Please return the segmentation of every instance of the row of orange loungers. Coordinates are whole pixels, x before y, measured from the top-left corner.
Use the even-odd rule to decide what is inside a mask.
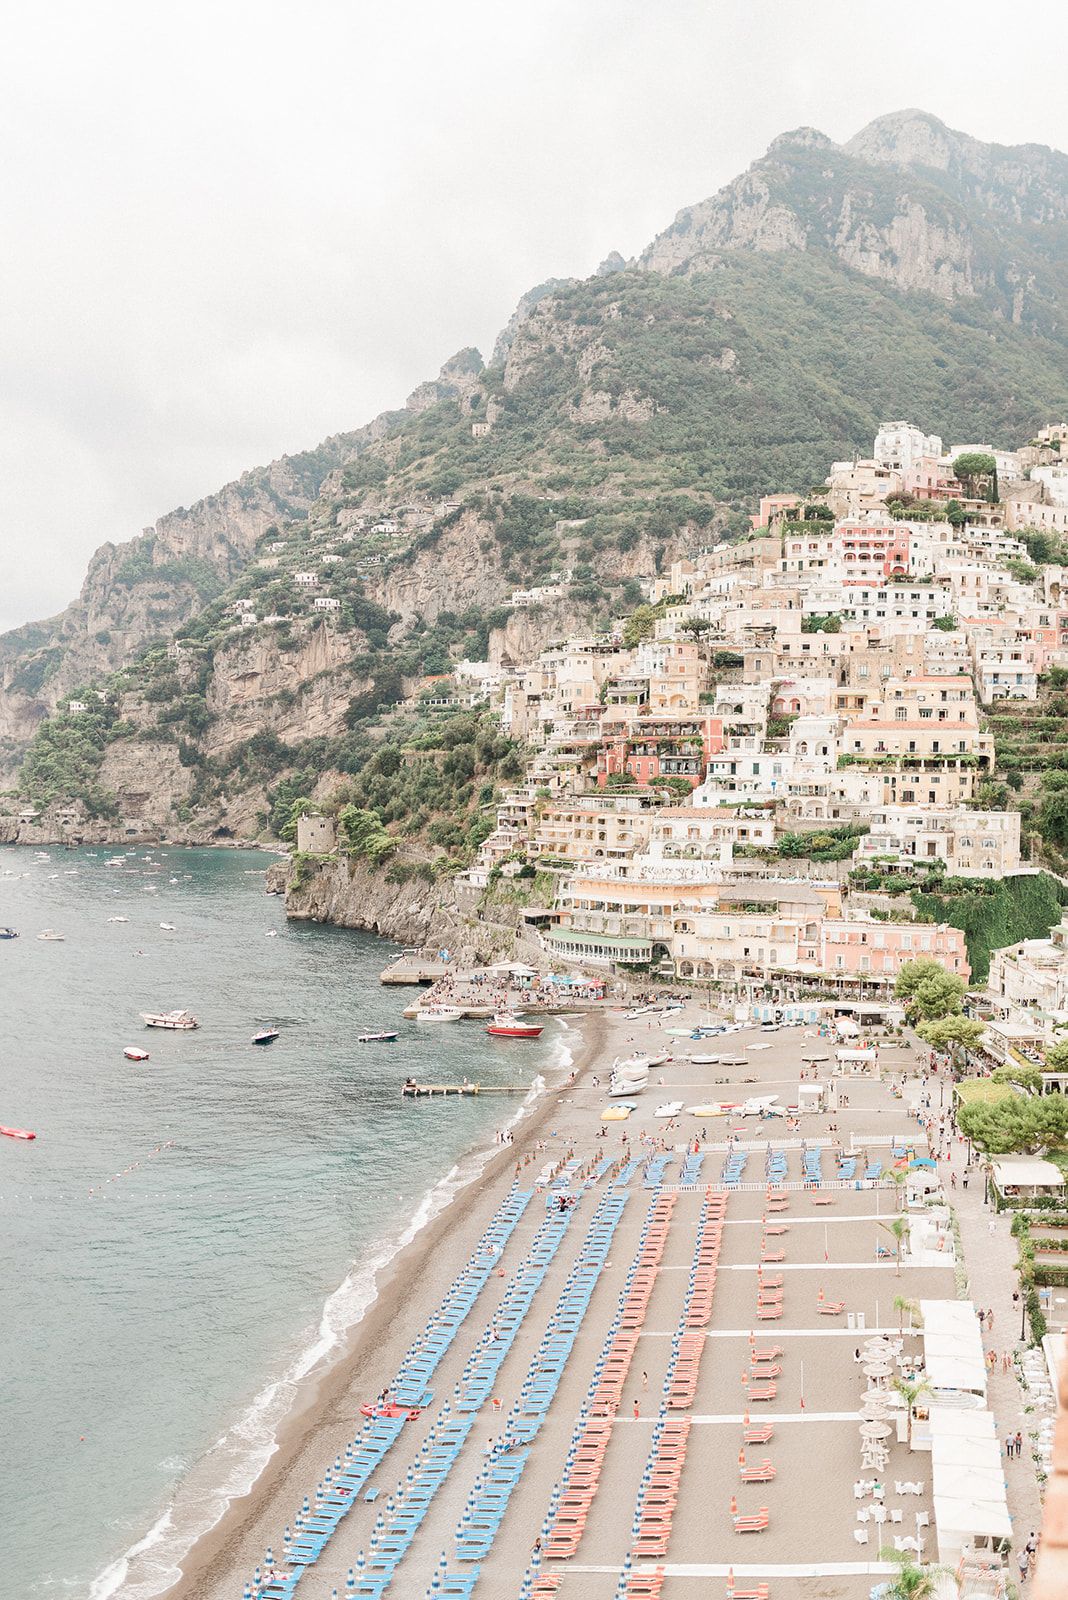
[[[568,1454],[562,1492],[554,1495],[547,1520],[545,1553],[548,1558],[565,1559],[577,1552],[590,1508],[597,1493],[604,1456],[662,1259],[677,1198],[674,1193],[658,1194],[651,1204],[635,1256],[629,1270],[617,1315],[611,1326]]]
[[[776,1472],[770,1458],[749,1459],[746,1455],[746,1446],[766,1445],[774,1435],[773,1423],[751,1423],[748,1407],[750,1403],[775,1400],[777,1393],[776,1379],[781,1373],[782,1346],[776,1345],[759,1347],[752,1332],[749,1338],[749,1368],[741,1375],[746,1397],[739,1462],[739,1476],[742,1483],[767,1483],[775,1480]],[[778,1242],[788,1233],[789,1224],[769,1221],[769,1216],[785,1212],[789,1206],[788,1193],[769,1182],[766,1190],[758,1271],[757,1316],[759,1320],[777,1320],[782,1317],[784,1280],[782,1273],[769,1273],[766,1269],[769,1262],[783,1262],[786,1252]],[[736,1496],[731,1496],[730,1508],[733,1527],[736,1534],[762,1532],[769,1526],[769,1509],[764,1505],[754,1512],[739,1512]],[[759,1585],[752,1589],[736,1589],[732,1571],[728,1575],[727,1600],[767,1600],[767,1585]]]
[[[664,1408],[678,1410],[690,1406],[695,1396],[706,1335],[701,1331],[710,1321],[728,1195],[708,1189],[703,1202],[679,1328],[675,1334],[664,1389]],[[662,1417],[655,1425],[651,1452],[640,1484],[632,1533],[634,1558],[650,1559],[666,1555],[686,1456],[691,1419]],[[629,1596],[635,1592],[633,1585],[624,1592]]]

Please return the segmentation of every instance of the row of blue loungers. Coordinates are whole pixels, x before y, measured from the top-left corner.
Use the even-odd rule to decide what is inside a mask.
[[[305,1569],[316,1562],[340,1522],[359,1497],[406,1425],[404,1418],[372,1418],[328,1471],[313,1511],[307,1496],[295,1520],[295,1533],[285,1528],[283,1557],[293,1571],[263,1584],[246,1585],[246,1597],[254,1593],[266,1600],[289,1600]],[[466,1263],[422,1333],[404,1357],[389,1393],[398,1403],[408,1406],[422,1405],[430,1399],[427,1386],[496,1267],[497,1261],[533,1198],[533,1190],[513,1186]],[[348,1593],[358,1593],[358,1583],[345,1585]]]

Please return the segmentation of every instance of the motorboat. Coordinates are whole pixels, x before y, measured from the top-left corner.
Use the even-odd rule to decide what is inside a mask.
[[[671,1059],[670,1052],[658,1052],[647,1057],[648,1067],[653,1068],[667,1064]]]
[[[648,1084],[648,1072],[634,1073],[618,1076],[613,1075],[610,1081],[608,1092],[610,1098],[623,1098],[635,1093],[641,1092]]]
[[[652,1063],[648,1055],[641,1053],[635,1053],[634,1055],[624,1058],[615,1058],[612,1065],[611,1072],[613,1077],[632,1071],[647,1071]]]
[[[273,938],[278,937],[277,930],[272,928],[272,929],[267,930],[265,936],[269,938]]]
[[[17,930],[9,926],[0,927],[0,940],[11,940],[19,937]]]
[[[140,1014],[146,1026],[173,1031],[186,1031],[194,1029],[199,1026],[198,1020],[187,1010],[178,1010],[166,1013]]]
[[[38,941],[49,942],[63,942],[65,936],[52,929],[46,929],[37,935]]]
[[[678,1115],[683,1109],[683,1101],[672,1101],[656,1108],[654,1115],[659,1118],[670,1118]]]
[[[493,1036],[526,1039],[537,1039],[543,1031],[543,1025],[524,1020],[510,1013],[499,1013],[494,1016],[491,1024],[486,1027],[486,1033]]]
[[[463,1015],[463,1008],[442,1003],[432,1003],[427,1005],[420,1007],[416,1014],[416,1020],[420,1022],[428,1022],[440,1023],[458,1021]]]
[[[397,1040],[398,1036],[397,1032],[385,1032],[365,1033],[357,1036],[357,1042],[363,1043],[394,1042]]]
[[[135,1047],[128,1046],[124,1048],[123,1053],[125,1058],[131,1061],[141,1062],[149,1060],[149,1052]]]
[[[122,923],[126,923],[130,920],[124,916],[118,915],[116,916],[112,916],[106,919],[108,923],[112,923],[117,924]]]
[[[0,1125],[0,1134],[14,1139],[26,1141],[32,1141],[36,1139],[36,1134],[34,1131],[2,1125]]]
[[[653,1006],[643,1006],[631,1010],[624,1013],[624,1020],[635,1020],[643,1016],[648,1015],[653,1013],[655,1009]]]
[[[267,1028],[259,1031],[253,1036],[252,1043],[258,1046],[267,1046],[274,1042],[280,1035],[280,1030]]]
[[[159,927],[165,931],[176,931],[175,925],[165,922],[160,922]]]

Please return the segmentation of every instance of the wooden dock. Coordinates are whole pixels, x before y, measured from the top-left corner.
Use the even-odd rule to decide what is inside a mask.
[[[498,1094],[526,1094],[530,1092],[532,1084],[518,1085],[438,1084],[406,1084],[402,1085],[402,1096],[408,1098],[436,1097],[456,1097]]]
[[[429,985],[444,977],[457,977],[457,965],[427,960],[423,960],[401,957],[381,972],[379,981],[384,985]]]

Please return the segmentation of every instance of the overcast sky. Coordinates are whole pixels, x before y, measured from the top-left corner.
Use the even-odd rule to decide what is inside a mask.
[[[474,342],[486,353],[522,291],[548,276],[587,275],[612,248],[631,256],[684,205],[703,199],[757,158],[779,131],[809,123],[842,140],[883,112],[918,105],[983,139],[1068,146],[1067,6],[1032,0],[1023,13],[984,0],[888,5],[879,0],[415,0],[303,0],[303,4],[189,0],[180,8],[116,0],[53,4],[7,8],[0,60],[0,359],[0,628],[54,612],[76,594],[88,556],[101,541],[127,539],[168,509],[191,502],[246,469],[392,408],[458,348]]]

